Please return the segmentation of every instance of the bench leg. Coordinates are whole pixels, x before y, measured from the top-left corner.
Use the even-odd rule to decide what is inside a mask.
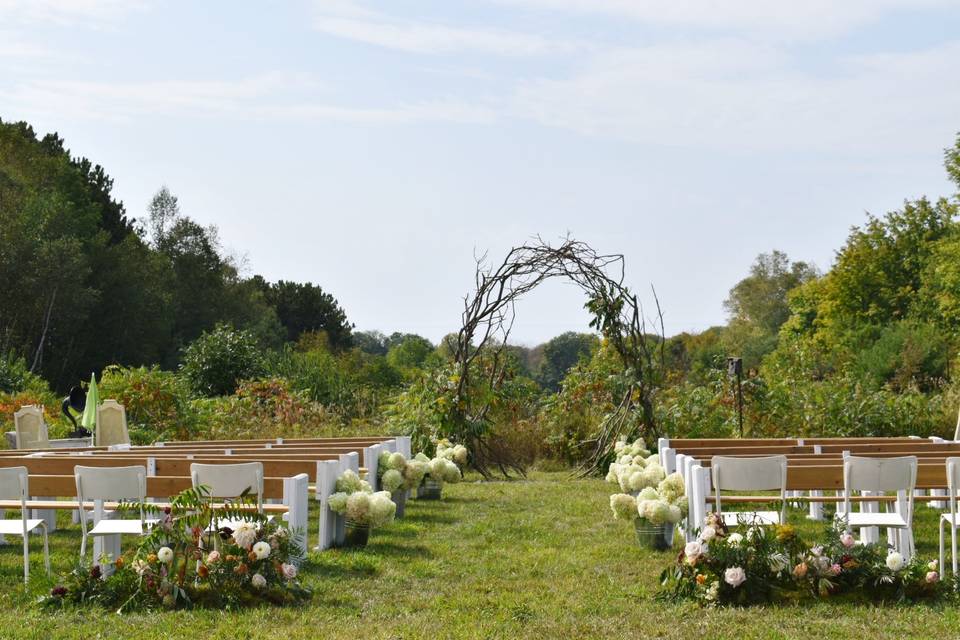
[[[30,517],[44,520],[47,532],[53,532],[57,530],[56,521],[56,511],[51,509],[32,509]],[[56,498],[50,497],[36,497],[35,500],[51,500]],[[35,533],[39,533],[38,529]]]
[[[824,520],[824,511],[822,502],[811,501],[809,504],[809,513],[807,517],[809,520],[820,521]],[[809,493],[810,497],[823,497],[823,490],[811,490]]]

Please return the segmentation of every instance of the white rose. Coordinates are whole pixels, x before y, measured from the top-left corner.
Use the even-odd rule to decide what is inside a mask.
[[[173,550],[170,548],[165,546],[160,548],[157,553],[157,557],[159,561],[165,563],[169,563],[173,560],[174,554]]]
[[[266,586],[267,581],[261,574],[257,573],[252,576],[251,581],[252,586],[259,589]]]
[[[733,567],[726,569],[724,575],[724,579],[726,583],[735,588],[741,585],[746,579],[746,575],[744,571],[741,567]]]
[[[291,580],[295,578],[298,574],[298,568],[294,565],[285,563],[281,565],[281,570],[285,578]]]
[[[887,555],[886,562],[886,566],[892,571],[898,571],[903,568],[904,564],[905,564],[903,556],[899,553],[894,551]]]
[[[732,533],[728,538],[728,542],[730,546],[735,547],[739,547],[741,543],[742,543],[744,539],[742,535],[738,533]]]
[[[702,555],[703,551],[703,545],[697,541],[693,541],[686,544],[684,548],[684,553],[687,559],[695,559]]]
[[[705,542],[708,542],[713,539],[716,535],[716,530],[711,526],[705,526],[701,531],[699,535],[700,539]]]
[[[271,545],[267,542],[263,541],[259,541],[253,545],[252,550],[255,555],[258,559],[262,559],[266,558],[270,555],[271,551]]]

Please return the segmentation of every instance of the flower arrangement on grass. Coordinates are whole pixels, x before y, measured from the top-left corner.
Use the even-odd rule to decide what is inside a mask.
[[[418,489],[418,498],[439,499],[441,495],[443,485],[447,483],[458,483],[462,478],[462,473],[456,463],[451,460],[439,456],[431,459],[422,452],[416,455],[413,461],[423,465],[424,473]]]
[[[615,445],[616,460],[609,465],[606,480],[611,483],[618,484],[622,492],[635,494],[648,487],[656,487],[666,476],[657,454],[651,454],[641,439],[631,443],[619,440]]]
[[[371,529],[383,526],[392,522],[395,516],[397,506],[391,498],[390,492],[386,491],[373,492],[369,483],[361,479],[353,470],[346,470],[336,481],[336,492],[329,497],[328,506],[334,512],[345,517],[348,523],[353,526]]]
[[[380,454],[378,459],[377,474],[379,481],[379,485],[384,490],[392,494],[405,487],[406,482],[404,476],[407,465],[407,459],[402,453],[385,451]]]
[[[666,548],[671,544],[673,527],[683,519],[686,508],[686,496],[682,476],[675,473],[663,478],[655,487],[643,487],[636,496],[625,493],[617,493],[610,496],[610,506],[615,518],[633,521],[640,543],[655,548]],[[651,527],[665,526],[658,537],[656,533],[651,531]]]
[[[461,470],[466,467],[469,457],[469,453],[467,448],[460,444],[453,444],[447,439],[439,439],[436,444],[436,457],[445,459],[455,463]]]
[[[115,559],[103,558],[94,567],[79,566],[42,601],[48,606],[94,602],[122,611],[143,608],[180,608],[197,606],[226,609],[257,605],[262,603],[293,604],[309,599],[311,593],[298,582],[298,560],[304,553],[287,528],[252,509],[254,503],[247,497],[223,508],[213,509],[204,486],[186,490],[173,498],[170,506],[158,513],[159,519],[135,549]],[[240,522],[233,528],[212,529],[211,523],[218,521]],[[113,572],[104,579],[102,566],[113,563]],[[120,511],[131,508],[121,504]]]
[[[686,544],[675,565],[662,573],[662,598],[674,600],[691,599],[706,605],[749,605],[808,599],[840,598],[862,601],[913,601],[938,599],[957,592],[940,579],[936,560],[928,562],[916,557],[907,562],[902,555],[879,544],[859,544],[839,523],[827,531],[826,543],[810,545],[801,540],[791,525],[765,527],[741,525],[731,533],[717,515],[711,514],[707,518],[696,539]]]

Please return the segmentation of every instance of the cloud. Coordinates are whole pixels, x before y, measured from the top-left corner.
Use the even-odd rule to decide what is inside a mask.
[[[476,123],[491,122],[493,111],[479,104],[445,100],[407,102],[389,106],[350,106],[325,103],[316,98],[324,86],[309,75],[272,73],[233,80],[191,81],[97,82],[85,81],[29,81],[0,92],[2,101],[24,115],[39,114],[87,119],[120,121],[161,116],[253,118],[279,118],[303,121],[335,121],[368,124],[396,124],[429,121]]]
[[[315,30],[334,36],[390,49],[413,53],[436,54],[459,52],[474,52],[507,56],[530,56],[570,52],[583,47],[581,43],[555,39],[535,34],[473,26],[467,27],[449,25],[432,21],[404,20],[367,9],[353,2],[340,1],[335,3],[319,2],[312,24]]]
[[[815,39],[843,34],[857,27],[879,19],[887,14],[902,10],[912,11],[957,6],[957,0],[809,0],[780,2],[768,0],[608,0],[491,0],[498,4],[537,9],[625,18],[650,25],[731,31],[742,34],[747,33],[767,39]]]
[[[147,5],[146,0],[0,0],[0,24],[27,23],[43,23],[61,26],[81,26],[94,27],[111,26],[119,19],[131,12],[144,9]]]
[[[742,40],[719,40],[686,44],[669,44],[607,52],[597,56],[567,78],[534,80],[520,84],[510,104],[513,116],[585,134],[673,146],[717,146],[734,149],[859,150],[882,148],[923,149],[950,136],[960,109],[960,86],[948,82],[960,54],[960,41],[919,52],[837,58],[830,73],[814,75],[793,69],[789,57],[778,49]]]

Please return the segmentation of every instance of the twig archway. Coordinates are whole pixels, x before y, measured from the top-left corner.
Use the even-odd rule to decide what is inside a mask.
[[[650,442],[658,435],[653,397],[664,358],[663,319],[657,300],[657,335],[649,335],[638,298],[624,285],[624,256],[620,254],[599,254],[587,244],[568,237],[556,248],[538,237],[532,243],[512,248],[500,264],[494,267],[483,254],[476,261],[475,292],[465,298],[462,325],[452,346],[456,372],[454,394],[449,417],[454,436],[470,448],[472,466],[487,478],[495,468],[505,475],[525,470],[507,452],[494,450],[487,436],[489,432],[488,415],[491,408],[491,393],[472,393],[478,384],[495,391],[503,382],[508,369],[504,351],[514,323],[516,301],[545,281],[554,278],[564,278],[579,286],[589,298],[585,306],[593,316],[590,327],[598,331],[617,353],[623,364],[626,388],[613,412],[605,416],[595,436],[582,444],[586,451],[581,472],[587,474],[601,469],[612,454],[617,438],[640,436]]]

